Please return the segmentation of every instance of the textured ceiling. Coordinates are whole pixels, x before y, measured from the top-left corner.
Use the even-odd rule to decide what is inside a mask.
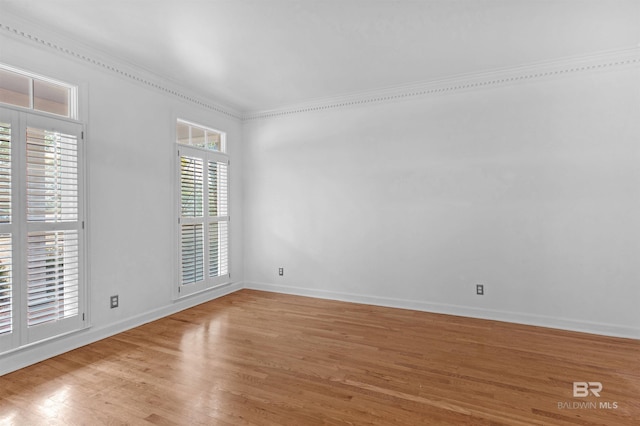
[[[330,97],[435,80],[453,76],[638,46],[640,39],[640,1],[634,0],[445,0],[173,0],[0,0],[0,16],[15,16],[47,30],[80,41],[86,46],[138,66],[212,100],[245,112],[265,110]]]

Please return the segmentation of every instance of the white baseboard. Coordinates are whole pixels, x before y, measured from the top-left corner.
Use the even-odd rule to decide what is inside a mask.
[[[640,339],[640,329],[632,327],[613,324],[580,321],[569,319],[503,311],[482,309],[473,307],[362,295],[256,282],[238,282],[176,301],[170,305],[131,317],[118,322],[99,327],[93,327],[1,355],[0,376],[133,328],[237,291],[244,288],[272,292],[397,308],[500,321],[617,337]]]
[[[582,321],[570,319],[531,314],[478,308],[466,306],[436,303],[421,301],[379,297],[312,289],[258,282],[245,282],[245,288],[250,289],[350,302],[444,314],[499,321],[558,329],[623,338],[640,339],[640,329],[622,325]]]
[[[236,282],[178,300],[169,305],[150,311],[113,323],[98,327],[91,327],[72,333],[10,352],[1,356],[2,362],[0,366],[0,376],[72,350],[139,326],[173,314],[242,289],[244,286],[242,282]]]

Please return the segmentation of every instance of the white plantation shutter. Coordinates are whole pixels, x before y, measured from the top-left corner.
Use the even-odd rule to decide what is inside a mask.
[[[0,122],[0,223],[4,224],[11,223],[11,197],[12,193],[11,186],[12,163],[11,146],[11,124]]]
[[[14,281],[14,271],[13,252],[14,246],[13,239],[16,234],[16,226],[14,222],[12,213],[14,192],[12,186],[15,179],[11,178],[16,167],[14,161],[12,135],[14,129],[11,121],[12,115],[0,109],[0,157],[0,353],[15,346],[14,333],[15,326],[14,321],[15,312],[14,305],[15,300],[14,295],[15,288]]]
[[[211,223],[209,229],[209,273],[210,277],[224,276],[228,274],[228,226],[226,221],[217,222]]]
[[[6,334],[12,332],[12,233],[4,233],[0,235],[0,335]],[[11,225],[11,164],[11,124],[0,122],[0,224],[7,228],[6,231],[12,230],[6,225]]]
[[[200,217],[203,215],[204,201],[203,194],[204,186],[203,175],[204,177],[203,167],[203,160],[196,157],[184,156],[180,158],[181,206],[181,215],[184,217]]]
[[[0,335],[11,333],[13,329],[12,288],[13,290],[12,279],[12,247],[11,234],[0,234]]]
[[[79,301],[79,244],[77,231],[47,231],[45,232],[32,232],[28,235],[27,326],[33,326],[53,322],[78,315]]]
[[[181,259],[182,281],[182,285],[200,282],[204,280],[204,233],[202,224],[194,224],[190,225],[182,225],[181,230],[181,249],[182,255]]]
[[[27,222],[33,223],[55,224],[61,222],[78,222],[78,159],[77,140],[75,136],[28,127],[27,132]],[[78,232],[74,230],[52,230],[48,231],[28,232],[27,313],[27,325],[32,326],[67,318],[78,313],[78,265],[79,259]]]
[[[208,164],[208,178],[209,216],[228,216],[228,164],[221,162],[210,162]]]
[[[204,194],[205,187],[204,176],[204,159],[191,155],[179,155],[180,165],[180,197],[181,201],[180,212],[182,222],[180,237],[181,244],[180,248],[181,254],[181,285],[187,285],[199,283],[203,283],[205,279],[205,272],[204,220],[203,216],[205,203]]]
[[[78,135],[32,126],[28,126],[26,131],[27,219],[27,326],[31,327],[61,321],[78,316],[80,296],[80,258],[81,252],[79,236],[80,229],[79,214],[79,139]]]
[[[224,154],[195,146],[185,146],[186,135],[192,138],[198,129],[186,128],[187,124],[179,123],[177,130],[179,183],[178,187],[180,203],[179,208],[179,295],[183,296],[228,282],[229,278],[228,195],[228,159]]]
[[[78,142],[76,136],[29,127],[27,131],[27,218],[29,222],[42,222],[47,223],[78,221]]]
[[[223,276],[228,274],[228,270],[227,266],[228,262],[228,194],[228,167],[227,163],[216,161],[208,161],[208,170],[209,224],[209,276],[214,277]]]

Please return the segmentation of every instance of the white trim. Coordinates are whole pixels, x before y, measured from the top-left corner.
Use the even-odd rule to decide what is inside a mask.
[[[555,60],[465,74],[439,79],[420,81],[409,84],[310,100],[299,104],[274,106],[273,108],[249,111],[242,111],[204,99],[197,94],[189,93],[182,87],[135,64],[130,64],[87,47],[82,46],[73,40],[63,38],[58,34],[53,38],[36,35],[43,29],[34,29],[33,24],[12,16],[4,22],[0,22],[0,31],[14,38],[52,50],[113,73],[169,95],[219,113],[240,121],[274,118],[303,113],[397,101],[421,97],[519,84],[587,72],[607,71],[640,65],[640,47],[597,52],[588,55],[559,58]]]
[[[33,344],[1,355],[2,361],[0,368],[0,376],[50,358],[142,325],[168,316],[237,291],[243,288],[243,282],[236,282],[189,297],[180,299],[172,304],[137,315],[105,326],[87,329]]]
[[[0,376],[50,358],[142,325],[224,296],[246,288],[256,290],[381,306],[493,320],[545,327],[624,338],[640,339],[640,329],[624,326],[600,323],[584,322],[566,319],[475,308],[453,305],[368,296],[271,284],[259,282],[236,282],[177,300],[172,304],[156,309],[105,326],[87,329],[33,344],[1,355],[3,361],[0,367]]]
[[[337,292],[257,282],[245,282],[245,288],[249,289],[342,301],[356,303],[404,309],[498,321],[528,325],[551,328],[623,338],[640,339],[640,329],[623,325],[602,323],[514,312],[498,310],[483,309],[474,307],[421,301],[360,295],[351,293]]]
[[[45,118],[50,118],[62,122],[84,125],[84,121],[64,116],[28,108],[10,104],[0,102],[0,108],[8,109],[13,110],[19,113],[24,113]]]
[[[608,71],[627,67],[640,65],[640,47],[602,52],[585,56],[567,58],[515,67],[505,68],[459,75],[437,80],[422,81],[411,84],[377,89],[314,100],[295,105],[289,105],[266,110],[248,112],[243,115],[243,121],[281,117],[296,114],[390,102],[422,97],[512,85],[588,72]]]

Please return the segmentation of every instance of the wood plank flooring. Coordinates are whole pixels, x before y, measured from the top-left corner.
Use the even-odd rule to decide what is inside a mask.
[[[606,337],[451,316],[245,290],[224,297],[0,377],[0,424],[32,425],[119,424],[146,425],[438,425],[640,425],[640,341]],[[573,381],[602,382],[601,396],[573,397]]]

